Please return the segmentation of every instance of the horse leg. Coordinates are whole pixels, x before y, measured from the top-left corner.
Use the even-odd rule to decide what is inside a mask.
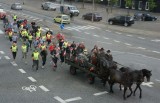
[[[138,83],[134,91],[133,96],[135,96],[135,93],[138,87]]]
[[[119,86],[121,92],[122,89],[121,84]]]
[[[131,96],[133,92],[131,86],[129,86],[129,89],[131,93],[128,95],[127,94],[127,98]]]
[[[109,81],[108,82],[110,86],[110,93],[114,93],[112,87],[113,89],[113,85],[114,83]]]
[[[140,95],[139,97],[141,100],[142,96],[142,90],[140,86],[140,83],[139,86],[138,86],[140,91]]]
[[[124,100],[126,100],[126,96],[125,96],[127,89],[126,85],[125,87],[124,85],[124,92],[123,96]]]

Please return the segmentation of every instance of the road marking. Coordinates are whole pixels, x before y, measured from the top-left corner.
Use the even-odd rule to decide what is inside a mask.
[[[152,52],[157,53],[159,54],[160,52],[156,51],[152,51]]]
[[[69,102],[80,100],[83,98],[80,97],[77,97],[73,98],[67,99],[64,101]]]
[[[94,35],[92,36],[99,37],[98,35]]]
[[[10,58],[8,56],[4,56],[5,58],[5,59],[9,60]]]
[[[123,43],[126,45],[131,46],[131,44],[127,43]]]
[[[85,34],[89,34],[91,33],[85,32]]]
[[[117,32],[114,33],[118,34],[122,34],[123,33]]]
[[[133,35],[125,35],[129,37],[133,37]]]
[[[72,36],[72,37],[80,39],[85,39],[85,38],[74,36]]]
[[[143,86],[154,87],[151,85],[155,83],[152,82],[142,82],[142,83]]]
[[[96,93],[92,94],[95,96],[104,95],[102,94],[107,94],[109,92],[105,91],[103,92]]]
[[[106,30],[108,32],[112,32],[110,30]]]
[[[160,80],[158,79],[154,79],[159,82],[160,82]]]
[[[54,99],[55,99],[61,103],[65,103],[67,102],[58,96],[55,96]]]
[[[119,42],[121,41],[114,40],[114,42],[120,43]]]
[[[26,73],[23,69],[19,69],[20,72],[22,73]]]
[[[0,29],[0,34],[4,34],[5,33],[1,30]]]
[[[18,66],[15,62],[11,62],[12,65],[14,66]]]
[[[107,44],[113,44],[111,43],[99,41],[96,42]]]
[[[4,51],[0,51],[1,54],[5,54]]]
[[[29,79],[33,82],[38,82],[32,77],[28,77],[28,79]]]
[[[146,38],[140,37],[137,38],[141,39],[145,39]]]
[[[138,49],[142,49],[145,50],[146,48],[141,47],[137,47]]]
[[[104,37],[102,38],[107,39],[108,39],[110,38]]]
[[[40,86],[39,86],[42,90],[46,92],[51,91],[44,86],[42,85]]]
[[[160,39],[155,39],[153,40],[150,41],[156,42],[160,42]]]
[[[24,86],[23,85],[22,90],[27,90],[31,92],[33,91],[37,91],[36,90],[37,87],[35,85],[31,85],[28,87]]]

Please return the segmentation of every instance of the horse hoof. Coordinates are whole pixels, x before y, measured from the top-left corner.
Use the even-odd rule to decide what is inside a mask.
[[[129,95],[126,97],[129,98],[131,96]]]
[[[139,98],[141,99],[143,97],[140,96]]]

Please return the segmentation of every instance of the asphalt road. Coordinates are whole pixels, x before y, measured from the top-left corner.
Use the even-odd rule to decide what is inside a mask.
[[[124,101],[122,97],[123,92],[119,91],[118,86],[119,85],[115,85],[114,88],[115,93],[113,94],[108,93],[109,89],[107,84],[106,88],[102,86],[99,79],[97,79],[94,85],[88,84],[85,73],[79,72],[74,76],[70,75],[69,70],[69,66],[65,64],[59,65],[57,70],[55,73],[51,68],[50,59],[49,55],[45,69],[40,69],[36,72],[31,69],[32,62],[31,61],[31,51],[29,52],[27,60],[27,66],[21,58],[20,44],[22,44],[19,40],[18,44],[19,48],[18,54],[16,60],[16,65],[12,63],[12,58],[11,53],[9,49],[11,45],[8,39],[4,35],[3,33],[0,33],[0,58],[1,56],[0,63],[1,68],[0,81],[0,102],[3,103],[63,103],[67,102],[82,103],[140,103],[159,103],[160,82],[159,71],[160,73],[159,67],[160,57],[159,40],[154,37],[132,34],[128,34],[120,32],[111,31],[101,28],[87,24],[79,25],[81,24],[72,23],[69,25],[65,25],[65,30],[63,31],[66,35],[68,41],[84,42],[89,51],[95,44],[106,49],[110,49],[112,52],[114,60],[123,65],[138,69],[147,68],[151,70],[153,75],[151,79],[150,86],[149,84],[142,86],[143,94],[142,100],[138,98],[139,93],[138,91],[136,97],[132,97]],[[46,26],[43,24],[47,22],[47,25],[52,25],[55,32],[59,31],[59,24],[54,24],[49,17],[43,22],[44,15],[38,14],[34,12],[23,10],[23,15],[19,11],[19,15],[23,17],[27,16],[28,19],[31,20],[35,19],[42,26],[44,33]],[[22,90],[23,86],[29,87],[30,85],[34,85],[38,88],[34,89],[29,89],[35,91],[30,92],[29,90]],[[2,21],[0,24],[0,29],[3,30]],[[10,9],[6,7],[6,9]]]

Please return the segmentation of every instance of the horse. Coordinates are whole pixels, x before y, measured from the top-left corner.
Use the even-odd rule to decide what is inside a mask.
[[[133,84],[135,79],[137,80],[135,81],[142,82],[143,82],[143,75],[142,70],[135,70],[130,72],[126,72],[124,73],[118,70],[112,69],[110,69],[109,75],[108,82],[110,86],[110,92],[113,93],[113,88],[112,90],[114,83],[118,83],[123,85],[124,87],[124,92],[123,97],[125,101],[126,97],[126,92],[128,87],[130,91],[130,93],[131,94],[127,95],[127,98],[131,96],[133,92],[131,87]]]
[[[151,71],[146,69],[141,69],[141,70],[143,74],[143,79],[144,81],[144,78],[146,78],[148,83],[150,80],[150,78],[152,75]],[[134,79],[133,81],[136,83],[136,87],[133,94],[135,97],[135,93],[138,88],[139,88],[140,92],[140,94],[139,98],[142,98],[142,90],[140,86],[143,81],[138,81],[139,80]],[[120,71],[124,73],[125,72],[133,71],[129,68],[127,67],[123,67],[119,69]],[[121,89],[121,83],[120,85],[120,91]]]

